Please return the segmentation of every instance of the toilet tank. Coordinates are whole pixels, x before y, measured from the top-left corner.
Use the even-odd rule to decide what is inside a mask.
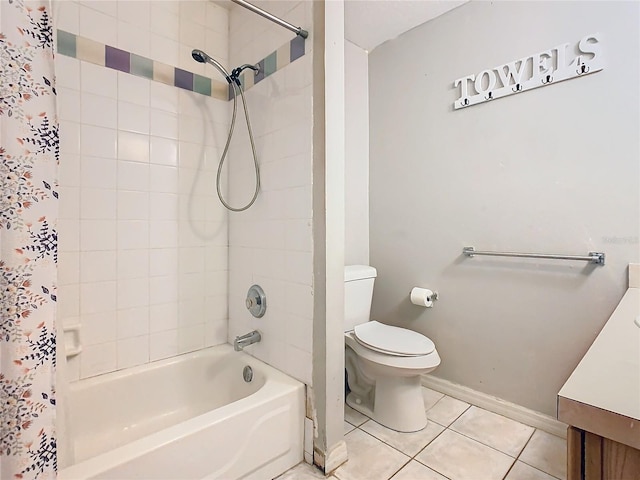
[[[345,305],[344,331],[350,331],[357,325],[370,321],[370,314],[374,283],[377,273],[374,267],[363,265],[353,265],[345,267],[344,277],[345,281],[345,297],[344,301]]]

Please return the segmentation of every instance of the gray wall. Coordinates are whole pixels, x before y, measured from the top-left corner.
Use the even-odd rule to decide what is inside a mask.
[[[626,290],[627,263],[639,261],[639,73],[638,2],[470,2],[383,45],[370,53],[370,232],[371,264],[378,268],[372,318],[416,330],[433,339],[443,360],[434,375],[554,416],[556,395]],[[597,32],[602,33],[607,65],[602,72],[453,112],[452,105],[459,95],[453,80],[507,62]],[[524,260],[486,257],[462,258],[460,249],[469,244],[487,250],[581,253],[605,250],[608,263],[602,267],[576,262]],[[438,289],[442,297],[433,309],[425,309],[409,304],[408,291],[416,285]]]

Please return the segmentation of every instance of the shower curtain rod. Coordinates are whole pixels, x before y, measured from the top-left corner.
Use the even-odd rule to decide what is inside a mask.
[[[308,36],[308,32],[303,29],[283,20],[276,16],[244,0],[230,0],[233,2],[275,23],[295,33],[299,36],[306,39]]]

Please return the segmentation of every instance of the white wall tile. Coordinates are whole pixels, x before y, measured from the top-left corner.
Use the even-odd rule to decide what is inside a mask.
[[[81,113],[80,102],[80,92],[76,90],[63,87],[58,87],[58,104],[59,120],[78,121],[80,118]]]
[[[70,33],[77,34],[79,33],[79,3],[72,1],[64,1],[60,0],[55,3],[54,13],[55,27]]]
[[[78,0],[80,5],[103,13],[109,16],[116,17],[117,15],[117,0]]]
[[[123,279],[118,282],[117,287],[117,305],[119,310],[144,306],[149,304],[149,281],[145,278],[140,278],[136,279]]]
[[[129,308],[118,310],[117,315],[117,336],[118,340],[149,334],[149,308],[147,305],[140,307]]]
[[[148,107],[150,103],[150,94],[152,82],[150,80],[122,72],[118,72],[118,100]]]
[[[78,316],[80,312],[80,293],[78,284],[72,284],[68,285],[58,285],[58,299],[57,301],[58,313],[62,319],[63,318]]]
[[[118,131],[118,159],[141,162],[149,162],[149,139],[148,135],[126,131]]]
[[[116,130],[83,124],[81,127],[81,153],[84,155],[108,158],[116,158],[117,134]]]
[[[227,335],[227,215],[214,198],[214,175],[229,121],[229,104],[149,80],[59,55],[55,60],[60,100],[61,133],[60,204],[59,238],[60,258],[59,312],[63,321],[81,322],[85,350],[76,358],[70,378],[83,378],[224,342]],[[203,1],[195,2],[88,1],[59,6],[67,31],[198,73],[211,73],[210,68],[192,61],[191,48],[208,48],[223,64],[228,64],[226,31],[228,27],[228,10]],[[191,209],[186,204],[194,179],[198,178]],[[192,22],[183,21],[181,34],[180,12]],[[178,165],[191,169],[180,174]],[[178,255],[179,242],[185,249]],[[205,164],[205,149],[210,157]],[[184,299],[179,305],[180,290]]]
[[[115,250],[109,251],[88,251],[80,253],[80,279],[83,283],[109,281],[116,280],[116,254]]]
[[[150,195],[150,220],[178,220],[178,195],[170,193],[158,193],[152,192]]]
[[[58,87],[65,87],[74,90],[79,91],[81,86],[80,77],[80,61],[74,58],[58,55],[56,58],[55,63],[56,83]]]
[[[149,183],[149,164],[141,163],[130,161],[118,161],[117,180],[117,185],[118,189],[142,191],[148,191]]]
[[[79,31],[81,36],[112,46],[116,45],[117,39],[117,21],[114,17],[93,9],[81,4],[79,8],[80,22],[80,26]]]
[[[178,334],[177,329],[152,333],[149,338],[150,344],[150,360],[153,361],[170,357],[178,354]]]
[[[59,187],[59,218],[64,219],[79,219],[80,215],[80,187]]]
[[[184,353],[200,349],[204,347],[204,324],[182,327],[178,328],[178,353]]]
[[[150,305],[154,305],[177,302],[178,298],[178,277],[175,275],[168,275],[166,276],[156,276],[149,279],[150,290],[149,303]]]
[[[116,188],[117,170],[116,166],[117,164],[115,159],[86,156],[82,156],[80,165],[81,171],[81,183],[84,188],[93,188],[112,189]]]
[[[70,154],[72,155],[76,155],[80,153],[80,148],[81,128],[79,123],[75,122],[66,121],[62,120],[59,128],[60,136],[60,150],[62,155]]]
[[[118,191],[117,198],[117,218],[120,220],[149,220],[149,195],[147,192],[131,191]]]
[[[80,313],[83,315],[87,314],[100,313],[115,311],[116,307],[116,281],[107,281],[105,282],[84,283],[80,285]]]
[[[154,248],[149,251],[150,259],[150,275],[152,276],[178,275],[178,251],[174,248]]]
[[[148,248],[150,243],[149,240],[149,222],[145,220],[118,220],[117,225],[117,246],[119,250],[134,249]]]
[[[131,367],[149,362],[149,338],[146,334],[145,336],[136,337],[124,339],[117,342],[117,368],[122,369]]]
[[[179,89],[157,82],[151,82],[150,89],[150,104],[151,108],[178,114]]]
[[[152,110],[150,124],[150,133],[155,136],[176,139],[178,138],[178,119],[177,115],[161,111]],[[177,143],[175,149],[177,154]]]
[[[81,378],[86,378],[115,370],[116,366],[116,342],[109,342],[96,345],[92,345],[84,347],[80,361],[80,374]]]
[[[80,62],[81,91],[84,93],[90,93],[108,97],[113,99],[117,99],[117,72],[102,66],[96,65],[86,62]]]
[[[80,220],[80,246],[83,251],[96,250],[114,250],[116,247],[116,222],[112,220]]]
[[[175,301],[174,303],[166,303],[150,306],[150,331],[153,332],[167,331],[168,330],[177,329],[178,325],[178,305]],[[176,343],[177,341],[177,332],[176,334]]]
[[[165,135],[170,137],[168,138],[160,138],[156,136],[152,136],[150,139],[150,162],[154,164],[170,166],[178,166],[178,145],[177,141],[172,139],[169,135]],[[152,118],[152,130],[157,129],[163,130],[168,134],[172,131],[177,132],[177,124],[172,126],[168,125],[157,125],[154,127],[154,119],[160,117],[160,115],[155,115]],[[167,119],[172,114],[165,114]],[[161,135],[157,132],[152,134],[155,135]]]
[[[118,280],[124,279],[141,278],[147,278],[149,275],[149,249],[135,249],[133,250],[122,250],[118,251],[117,273]]]
[[[81,343],[83,346],[96,345],[108,342],[116,341],[116,324],[114,320],[115,316],[115,311],[83,315],[81,319]]]
[[[150,118],[149,109],[143,106],[120,101],[118,104],[118,130],[133,132],[144,134],[149,134]]]
[[[169,38],[175,40],[179,40],[179,16],[171,12],[159,5],[160,2],[151,2],[150,7],[151,8],[150,15],[150,28],[152,32]]]
[[[176,167],[160,165],[150,165],[150,191],[155,192],[174,193],[178,193],[178,171]]]
[[[111,189],[86,188],[82,188],[80,195],[80,205],[81,209],[80,214],[80,219],[91,219],[112,220],[116,220],[116,191]]]
[[[80,257],[78,252],[58,251],[58,285],[78,284],[80,280]]]
[[[115,129],[117,126],[117,103],[115,99],[98,95],[87,93],[81,93],[81,120],[83,124],[93,125]]]
[[[132,0],[120,0],[116,3],[118,4],[117,18],[121,21],[134,24],[137,28],[144,29],[148,29],[150,21],[150,11],[152,2]]]

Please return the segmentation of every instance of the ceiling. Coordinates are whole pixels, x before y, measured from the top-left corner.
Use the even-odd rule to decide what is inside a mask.
[[[469,0],[345,0],[345,38],[351,42],[370,52],[375,48],[386,41],[395,38],[403,33],[436,17],[464,3]]]

